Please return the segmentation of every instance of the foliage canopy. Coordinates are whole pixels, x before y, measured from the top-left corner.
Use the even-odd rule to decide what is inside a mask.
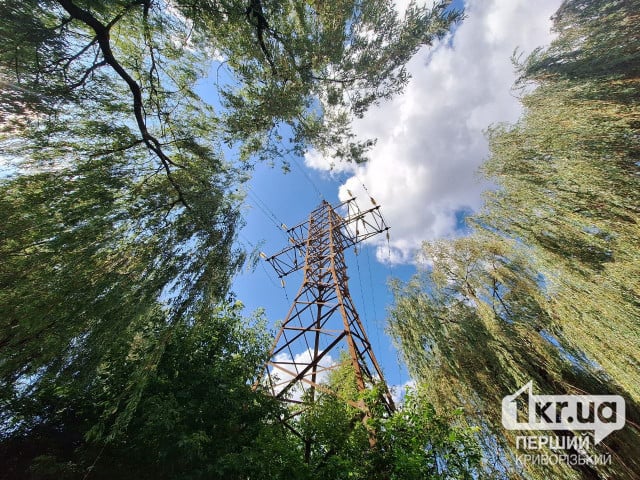
[[[407,285],[395,284],[396,300],[389,326],[399,342],[414,374],[426,382],[437,405],[462,405],[471,424],[481,427],[486,457],[495,462],[494,476],[527,475],[533,478],[604,478],[636,478],[640,471],[638,445],[640,346],[640,215],[639,124],[640,114],[640,36],[637,1],[594,1],[566,0],[553,18],[558,37],[547,50],[537,50],[520,65],[524,112],[517,124],[494,126],[489,132],[491,154],[482,171],[499,189],[487,194],[484,209],[469,219],[474,231],[468,238],[424,244],[424,271]],[[532,379],[538,391],[551,394],[612,393],[624,396],[627,406],[627,427],[603,441],[592,453],[613,453],[612,466],[586,466],[573,469],[564,465],[523,468],[515,463],[516,450],[512,432],[505,432],[500,419],[500,401]],[[563,437],[573,432],[557,432]]]
[[[265,354],[265,331],[245,325],[229,296],[230,280],[245,258],[234,246],[242,199],[242,187],[256,159],[275,159],[314,148],[350,161],[362,161],[373,140],[355,141],[348,122],[374,104],[399,92],[407,81],[406,62],[421,47],[442,36],[459,16],[443,1],[428,9],[411,2],[402,17],[384,0],[325,2],[134,0],[9,0],[0,2],[0,160],[2,164],[0,192],[0,416],[3,454],[14,459],[6,475],[67,478],[120,475],[192,478],[262,476],[285,478],[295,447],[272,426],[279,408],[248,388]]]

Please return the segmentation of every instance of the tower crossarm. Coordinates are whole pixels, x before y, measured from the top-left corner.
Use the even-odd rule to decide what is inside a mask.
[[[353,197],[333,207],[333,211],[346,210],[346,215],[340,217],[335,227],[340,233],[343,238],[346,249],[374,236],[389,230],[380,211],[380,206],[374,206],[366,210],[360,210]],[[309,219],[287,230],[287,234],[289,238],[289,245],[276,254],[266,258],[280,278],[284,277],[302,268],[305,264],[306,250],[306,240],[309,233]]]
[[[309,227],[309,219],[299,224],[286,230],[289,241],[289,245],[277,253],[269,257],[265,256],[267,261],[270,263],[280,279],[300,269],[304,266],[306,253],[306,245]]]
[[[359,209],[353,198],[344,203],[347,208],[347,215],[341,219],[339,227],[342,234],[345,240],[345,246],[348,247],[355,245],[374,236],[389,230],[380,211],[380,206],[377,205],[363,211]]]
[[[280,278],[284,277],[300,269],[304,266],[304,261],[306,253],[306,249],[304,244],[294,244],[267,258],[266,259],[272,266]]]

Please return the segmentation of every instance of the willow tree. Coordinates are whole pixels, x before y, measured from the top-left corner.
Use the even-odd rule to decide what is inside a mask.
[[[474,232],[470,238],[425,245],[424,273],[406,286],[398,285],[390,325],[416,377],[427,382],[434,399],[446,405],[463,405],[470,421],[485,430],[486,453],[498,447],[496,475],[573,478],[638,477],[638,374],[640,370],[640,256],[639,232],[640,210],[638,155],[640,36],[637,1],[592,1],[566,0],[553,18],[557,37],[548,49],[535,51],[520,67],[524,112],[517,124],[493,126],[489,133],[491,155],[482,172],[500,187],[487,195],[484,209],[470,219]],[[523,469],[514,461],[515,443],[500,423],[500,398],[514,391],[531,378],[543,393],[617,393],[626,398],[628,425],[598,446],[602,453],[613,453],[611,467],[527,466]]]
[[[160,359],[135,404],[114,404],[114,397],[124,399],[131,386],[131,377],[139,376],[140,364],[149,364],[148,352],[166,331],[160,310],[135,336],[131,345],[120,341],[106,356],[92,380],[80,390],[54,382],[46,382],[13,411],[25,420],[38,418],[10,435],[0,436],[0,456],[3,466],[0,478],[64,479],[169,479],[246,478],[255,476],[274,480],[288,478],[304,465],[294,451],[295,445],[283,436],[277,417],[281,408],[273,398],[253,392],[252,383],[261,368],[270,343],[263,321],[249,322],[242,314],[242,305],[238,303],[216,306],[195,316],[197,323],[176,325]],[[96,439],[113,431],[103,413],[105,407],[123,409],[119,427],[121,431],[108,442],[95,442]]]
[[[640,31],[637,24],[639,2],[565,2],[556,19],[557,29],[562,33],[548,51],[536,53],[522,66],[523,82],[536,82],[540,87],[523,99],[526,115],[513,127],[497,127],[490,134],[492,156],[484,167],[486,174],[504,187],[488,197],[486,209],[478,221],[535,247],[535,255],[546,278],[548,290],[553,293],[553,316],[571,342],[583,349],[637,401],[640,397],[637,374],[640,370],[640,309],[639,230],[640,180],[637,161],[640,149],[637,132],[640,115],[638,74],[640,70]]]
[[[244,258],[233,246],[239,215],[238,185],[247,177],[252,158],[271,158],[285,151],[341,145],[339,153],[351,160],[361,159],[368,144],[355,142],[348,129],[349,120],[372,104],[399,91],[408,78],[403,65],[417,49],[444,33],[458,15],[445,12],[446,1],[428,9],[411,4],[402,18],[384,1],[330,3],[251,1],[196,2],[136,0],[8,0],[0,5],[2,41],[0,48],[0,157],[3,161],[0,252],[0,382],[3,422],[23,422],[13,407],[36,397],[40,388],[52,382],[60,388],[84,392],[111,353],[126,344],[133,350],[137,338],[152,324],[164,325],[165,332],[155,337],[128,386],[103,407],[117,429],[125,427],[120,414],[133,410],[177,326],[192,324],[227,296],[230,279]],[[292,132],[289,144],[281,141],[284,132]]]
[[[395,301],[389,321],[391,332],[399,341],[404,356],[414,377],[426,385],[427,396],[440,409],[463,408],[467,424],[480,428],[479,436],[486,458],[485,467],[492,476],[503,477],[506,471],[515,478],[523,475],[535,478],[599,478],[600,474],[612,474],[605,468],[600,472],[588,465],[575,466],[575,470],[561,463],[547,466],[518,464],[515,455],[522,454],[516,447],[515,438],[519,433],[505,430],[501,418],[502,398],[513,393],[530,380],[534,381],[536,392],[576,394],[607,392],[628,396],[627,392],[614,383],[582,350],[573,346],[564,336],[563,329],[553,319],[547,293],[540,288],[541,277],[530,261],[530,253],[513,241],[485,233],[447,242],[442,241],[424,245],[422,255],[425,262],[419,275],[406,285],[394,284]],[[613,453],[613,471],[618,476],[636,470],[638,431],[630,428],[605,440],[589,455]],[[633,422],[639,414],[634,402],[627,402],[627,417]],[[569,431],[558,431],[557,436],[569,438],[575,434]]]

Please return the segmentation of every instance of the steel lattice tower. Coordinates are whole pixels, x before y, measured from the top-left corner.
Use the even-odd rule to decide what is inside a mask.
[[[327,372],[340,366],[336,353],[346,349],[345,357],[354,369],[358,391],[362,391],[375,384],[381,386],[383,405],[390,414],[395,410],[393,401],[349,292],[344,250],[388,229],[377,205],[361,212],[353,198],[334,207],[324,200],[310,215],[308,220],[287,230],[290,245],[268,259],[280,278],[300,269],[304,271],[304,279],[292,305],[278,332],[265,369],[265,383],[271,395],[293,405],[290,416],[284,423],[295,432],[287,422],[305,410],[305,403],[314,403],[316,391],[340,396],[320,381]],[[364,420],[370,416],[365,403],[343,399],[362,411]],[[337,211],[342,211],[346,214],[342,217]]]

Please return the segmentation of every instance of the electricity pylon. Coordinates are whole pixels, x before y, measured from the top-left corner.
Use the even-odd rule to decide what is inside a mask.
[[[358,393],[376,384],[382,392],[381,401],[389,414],[396,408],[349,292],[344,250],[388,229],[377,205],[362,212],[353,198],[334,207],[324,200],[309,216],[308,220],[287,230],[290,245],[271,257],[262,256],[274,267],[280,279],[302,268],[304,279],[296,297],[278,332],[265,369],[265,383],[271,395],[292,405],[290,416],[284,420],[285,425],[299,435],[290,421],[305,410],[307,406],[315,401],[317,391],[341,397],[322,381],[328,372],[344,364],[335,353],[346,348],[346,355],[342,356],[354,371]],[[364,423],[370,416],[364,401],[355,402],[351,399],[343,399],[362,412]],[[310,449],[308,439],[303,439],[307,444],[307,461]],[[375,438],[370,438],[370,443],[375,444]],[[342,211],[346,214],[342,217],[337,211]]]

